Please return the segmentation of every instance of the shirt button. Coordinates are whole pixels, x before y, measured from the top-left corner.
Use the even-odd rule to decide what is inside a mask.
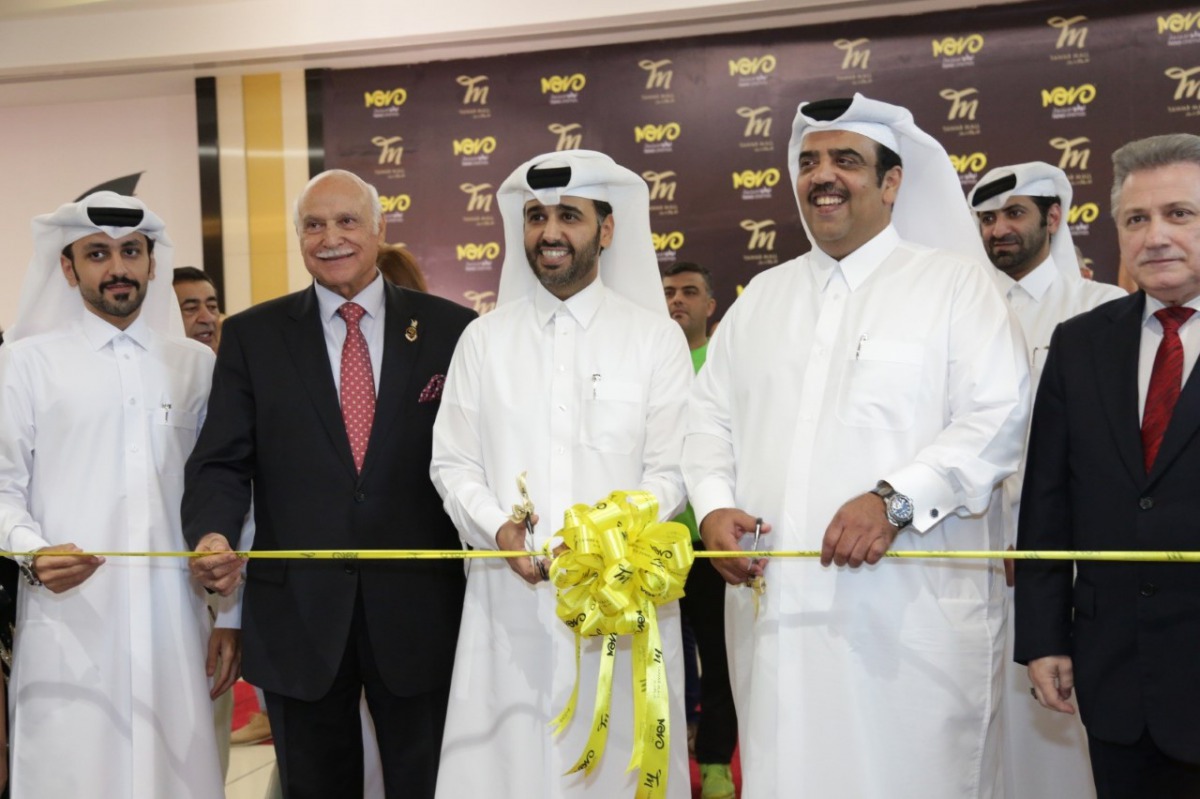
[[[930,514],[931,518],[938,518],[939,514],[939,510],[935,508],[930,511]]]
[[[1142,584],[1139,589],[1140,596],[1147,598],[1154,596],[1157,592],[1158,588],[1155,584],[1147,582]]]
[[[1152,497],[1143,497],[1139,499],[1139,508],[1143,510],[1151,510],[1154,506],[1154,501]]]
[[[136,405],[137,401],[135,397],[130,397],[128,401],[130,406],[135,405]]]
[[[138,453],[140,450],[138,446],[134,444],[131,448],[131,452],[134,453]]]

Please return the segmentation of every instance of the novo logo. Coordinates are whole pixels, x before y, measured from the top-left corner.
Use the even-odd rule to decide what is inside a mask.
[[[411,206],[411,197],[407,194],[393,195],[395,196],[380,195],[379,200],[381,209],[384,213],[403,212],[407,211]]]
[[[403,88],[396,88],[390,91],[378,90],[364,93],[364,105],[368,108],[376,107],[374,108],[397,107],[403,105],[407,99],[407,91]]]
[[[649,188],[649,198],[651,202],[674,202],[677,185],[675,171],[668,170],[660,172],[654,171],[644,171],[641,175],[648,184]]]
[[[737,115],[748,120],[742,136],[746,138],[758,137],[769,138],[772,119],[770,106],[761,106],[756,108],[740,107],[736,110]]]
[[[637,65],[648,73],[644,90],[670,90],[673,77],[673,70],[664,68],[672,64],[672,60],[666,59],[655,61],[643,58]]]
[[[488,183],[475,184],[471,183],[461,183],[459,189],[468,196],[466,212],[483,213],[490,213],[494,196],[492,184]]]
[[[1093,223],[1099,218],[1100,212],[1099,206],[1095,203],[1090,202],[1077,205],[1072,205],[1067,215],[1068,224],[1074,225],[1080,222],[1087,224]]]
[[[500,245],[496,242],[487,242],[485,243],[473,243],[456,245],[456,252],[457,260],[465,261],[493,260],[499,257],[500,251]]]
[[[681,126],[677,123],[672,122],[663,124],[647,124],[634,128],[634,134],[635,142],[640,143],[644,142],[653,143],[664,141],[672,142],[678,139],[681,133]]]
[[[1178,82],[1174,96],[1174,100],[1196,99],[1200,90],[1200,80],[1195,80],[1191,77],[1200,73],[1200,67],[1195,67],[1186,70],[1178,67],[1165,69],[1164,75]]]
[[[951,103],[947,116],[949,121],[962,120],[975,121],[978,109],[979,101],[975,96],[979,91],[974,88],[967,88],[958,90],[946,88],[940,91],[939,96]]]
[[[1062,152],[1058,165],[1059,168],[1065,170],[1070,169],[1087,170],[1090,157],[1090,148],[1082,146],[1091,143],[1087,137],[1078,137],[1071,139],[1063,137],[1056,137],[1048,141],[1050,146]]]
[[[965,54],[977,54],[982,50],[985,42],[984,37],[977,33],[966,36],[954,37],[945,37],[939,40],[932,40],[932,53],[934,58],[959,56]]]
[[[461,75],[456,78],[457,84],[466,88],[462,101],[462,105],[486,105],[490,86],[484,85],[488,80],[488,76],[484,75],[476,76]]]
[[[776,232],[772,229],[775,224],[774,220],[747,220],[740,221],[739,226],[750,234],[746,249],[752,251],[759,250],[774,251]]]
[[[568,124],[552,123],[546,127],[550,132],[558,137],[554,151],[578,149],[582,146],[583,132],[581,123],[572,123]]]
[[[1169,33],[1185,33],[1200,28],[1200,11],[1185,14],[1176,12],[1166,17],[1157,17],[1157,30],[1158,34]]]
[[[752,58],[744,57],[728,60],[729,72],[730,76],[751,76],[759,74],[768,74],[774,71],[777,65],[777,59],[772,53]]]
[[[778,184],[781,178],[781,173],[776,167],[762,170],[744,170],[732,173],[733,189],[740,189],[745,188],[752,189],[766,187],[772,187]]]
[[[1080,24],[1086,21],[1087,17],[1080,15],[1068,18],[1060,16],[1050,17],[1046,23],[1051,27],[1059,30],[1060,34],[1056,43],[1056,49],[1064,49],[1073,47],[1079,49],[1084,49],[1089,28]]]
[[[403,137],[397,136],[390,137],[376,136],[371,140],[374,145],[380,148],[378,160],[378,164],[383,165],[392,165],[399,166],[402,160],[404,149],[400,143]]]
[[[677,251],[684,245],[685,237],[683,233],[678,231],[674,231],[667,233],[652,233],[652,242],[656,252],[671,251]]]
[[[581,91],[586,85],[586,75],[579,73],[569,75],[559,75],[541,78],[541,94],[551,93],[556,94]]]
[[[1088,83],[1080,86],[1064,87],[1056,87],[1050,90],[1042,89],[1041,94],[1042,103],[1044,108],[1051,105],[1062,107],[1078,104],[1086,105],[1093,101],[1097,94],[1097,88],[1092,84]]]
[[[843,38],[837,40],[833,43],[834,47],[845,52],[841,68],[845,70],[850,69],[868,69],[871,52],[866,46],[870,40],[866,38],[861,38],[852,40]]]
[[[497,144],[495,137],[491,136],[476,138],[465,138],[454,140],[452,144],[454,156],[460,155],[471,156],[481,154],[490,154],[495,151]]]
[[[952,164],[958,174],[964,174],[973,172],[978,173],[986,169],[988,161],[986,154],[980,152],[977,152],[965,155],[958,155],[952,154],[949,156]]]

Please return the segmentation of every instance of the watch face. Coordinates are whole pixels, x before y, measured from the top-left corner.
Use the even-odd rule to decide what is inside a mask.
[[[894,519],[903,520],[906,524],[912,520],[913,514],[913,505],[911,499],[904,495],[898,494],[893,494],[889,501],[889,509]]]

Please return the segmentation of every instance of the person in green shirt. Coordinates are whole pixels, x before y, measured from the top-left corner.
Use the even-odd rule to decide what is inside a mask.
[[[706,558],[694,562],[685,587],[685,595],[680,601],[685,624],[693,632],[702,670],[700,681],[700,716],[696,717],[695,756],[700,768],[702,782],[701,799],[733,799],[735,792],[730,766],[737,739],[737,721],[729,680],[725,645],[724,612],[725,582]],[[708,323],[716,308],[710,272],[707,268],[691,262],[677,262],[666,270],[663,277],[663,288],[670,315],[682,328],[687,338],[695,371],[699,372],[705,361],[708,342]],[[702,548],[694,514],[690,504],[675,520],[688,526],[695,548]],[[689,725],[691,729],[695,704],[692,700],[693,692],[688,690]],[[690,656],[687,672],[695,675],[695,656]]]

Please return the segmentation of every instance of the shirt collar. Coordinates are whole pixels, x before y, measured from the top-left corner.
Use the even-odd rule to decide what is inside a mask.
[[[148,349],[150,334],[149,328],[141,314],[124,330],[119,329],[95,314],[85,309],[81,321],[82,332],[92,348],[97,351],[103,348],[116,338],[123,334],[139,345],[143,349]]]
[[[534,305],[539,327],[545,327],[560,309],[564,309],[585,329],[589,326],[601,304],[605,295],[605,287],[598,274],[593,282],[566,300],[559,300],[538,282],[534,294]]]
[[[1048,257],[1026,275],[1019,281],[1013,281],[1011,277],[995,268],[996,278],[1004,293],[1007,297],[1014,286],[1019,286],[1035,301],[1040,302],[1058,279],[1058,271],[1052,256]]]
[[[818,247],[814,247],[811,252],[816,270],[818,288],[823,293],[836,269],[840,269],[850,291],[855,291],[899,244],[901,240],[899,234],[891,224],[873,238],[839,261],[834,259]]]
[[[1152,317],[1155,312],[1168,306],[1146,293],[1146,300],[1144,304],[1143,315],[1143,327]],[[1199,295],[1183,305],[1200,312],[1200,294]],[[1189,318],[1188,323],[1200,315],[1199,313]]]
[[[335,317],[339,308],[348,301],[356,303],[363,308],[367,315],[373,319],[379,318],[383,310],[384,304],[384,295],[383,278],[377,269],[374,279],[354,297],[348,300],[329,289],[314,281],[322,321],[328,323]]]

